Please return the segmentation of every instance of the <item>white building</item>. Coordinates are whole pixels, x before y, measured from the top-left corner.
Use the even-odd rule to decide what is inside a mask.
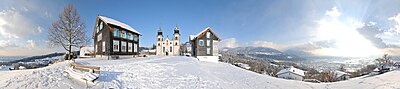
[[[282,70],[277,73],[278,78],[290,79],[295,80],[303,80],[303,78],[305,75],[304,76],[304,71],[300,69],[295,68],[292,66],[288,68]]]
[[[94,47],[92,46],[84,46],[80,47],[80,53],[79,57],[90,57],[94,56],[95,50],[94,52]]]
[[[339,81],[343,80],[347,80],[351,78],[349,77],[352,76],[348,73],[340,71],[336,71],[334,72],[336,76],[335,75],[335,80]]]
[[[169,56],[180,55],[180,35],[178,26],[176,26],[174,30],[173,38],[174,39],[170,40],[167,34],[166,40],[165,38],[164,40],[162,29],[161,31],[161,27],[158,31],[157,37],[156,50],[156,55],[161,56]]]

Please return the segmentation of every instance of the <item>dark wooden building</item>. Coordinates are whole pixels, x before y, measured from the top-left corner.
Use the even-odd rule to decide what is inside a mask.
[[[190,41],[192,48],[191,47],[192,52],[192,56],[196,57],[197,58],[202,58],[200,57],[207,59],[208,56],[209,57],[214,57],[214,58],[219,56],[218,49],[218,43],[222,40],[216,35],[218,34],[214,33],[210,27],[208,27],[201,32],[196,35],[192,35],[190,38]],[[209,59],[211,58],[208,58]]]
[[[139,53],[139,36],[141,36],[141,34],[130,26],[113,19],[103,16],[97,16],[93,34],[94,44],[94,50],[96,55],[138,55]]]

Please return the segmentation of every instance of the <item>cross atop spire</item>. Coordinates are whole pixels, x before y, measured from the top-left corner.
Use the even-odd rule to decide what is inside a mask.
[[[159,26],[158,32],[162,32],[161,26],[160,28]]]
[[[178,24],[175,25],[177,26],[173,29],[175,30],[179,30]]]
[[[162,30],[160,26],[157,33],[157,35],[162,35]]]
[[[179,34],[179,30],[178,23],[174,29],[174,34]]]

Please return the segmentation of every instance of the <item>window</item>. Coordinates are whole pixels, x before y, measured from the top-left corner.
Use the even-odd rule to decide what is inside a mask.
[[[165,52],[165,47],[163,47],[163,52]]]
[[[205,50],[207,51],[206,54],[211,54],[210,50],[211,52],[211,50],[212,49],[208,48]]]
[[[96,26],[97,34],[100,30],[100,28],[98,24],[96,24]]]
[[[204,46],[204,40],[199,40],[199,46]]]
[[[130,40],[134,40],[132,38],[132,34],[131,33],[127,33],[127,37],[126,38]]]
[[[102,33],[99,33],[97,37],[97,41],[103,40],[102,39]]]
[[[135,43],[134,44],[134,48],[133,46],[134,50],[133,48],[134,52],[138,52],[138,48],[137,50],[138,45]]]
[[[160,46],[160,43],[158,43],[158,46]]]
[[[170,52],[172,52],[172,47],[170,47]]]
[[[102,45],[102,52],[105,52],[106,50],[105,40],[104,42],[103,40]]]
[[[207,38],[210,38],[210,34],[211,36],[210,32],[207,32],[206,35]]]
[[[104,26],[102,25],[104,25],[103,22],[100,22],[100,27],[99,25],[100,29],[98,30],[102,30]]]
[[[206,46],[210,46],[210,42],[211,44],[210,40],[207,40]]]
[[[125,31],[121,31],[121,35],[120,36],[121,38],[125,38],[126,36],[126,32]]]
[[[132,52],[132,43],[128,43],[128,52]]]
[[[175,44],[176,45],[178,45],[177,41]]]
[[[178,40],[178,37],[175,37],[175,40]]]
[[[158,41],[161,41],[161,38],[158,38]]]
[[[135,41],[137,41],[137,35],[133,35],[132,39]]]
[[[118,28],[114,28],[114,37],[118,37],[118,31],[119,29]]]
[[[121,52],[126,52],[126,42],[122,41],[121,44]]]
[[[119,50],[119,41],[117,40],[113,40],[113,51],[114,51],[118,52]]]

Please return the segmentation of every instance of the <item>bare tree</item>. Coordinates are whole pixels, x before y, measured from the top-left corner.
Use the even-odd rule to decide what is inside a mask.
[[[340,66],[339,71],[346,72],[348,71],[343,67],[346,65],[343,64],[341,65]]]
[[[61,45],[68,53],[68,60],[72,59],[71,57],[72,47],[77,47],[86,43],[90,40],[87,36],[86,38],[86,31],[84,30],[85,26],[85,24],[81,19],[77,12],[76,8],[69,3],[68,3],[67,7],[66,5],[63,12],[61,13],[60,14],[58,20],[52,23],[52,25],[49,29],[48,35],[49,33],[49,38],[50,44],[55,45]]]
[[[378,70],[379,69],[381,73],[383,72],[384,68],[384,67],[391,66],[393,65],[393,61],[391,60],[389,55],[387,54],[383,54],[385,55],[381,58],[374,59],[377,61]]]
[[[379,65],[385,65],[386,64],[387,65],[392,63],[391,59],[390,61],[390,56],[387,54],[383,54],[385,55],[381,58],[376,59],[376,61],[377,61]]]

